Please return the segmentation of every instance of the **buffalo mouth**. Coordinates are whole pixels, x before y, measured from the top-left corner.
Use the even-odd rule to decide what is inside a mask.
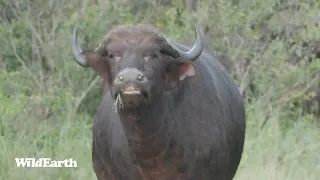
[[[115,102],[117,106],[117,107],[128,108],[134,108],[139,106],[148,102],[149,97],[147,91],[144,91],[140,89],[130,86],[116,93],[115,94]]]

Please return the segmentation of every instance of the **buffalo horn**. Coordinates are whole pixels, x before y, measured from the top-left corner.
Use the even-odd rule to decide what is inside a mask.
[[[82,50],[78,42],[78,33],[76,28],[74,28],[73,33],[73,40],[72,45],[73,43],[72,52],[73,56],[76,61],[80,66],[84,67],[88,67],[87,61],[85,55],[84,55]]]
[[[168,41],[170,46],[176,51],[178,52],[179,56],[187,60],[194,61],[201,55],[203,48],[203,39],[200,31],[198,26],[194,24],[196,36],[196,40],[192,48],[187,52],[181,50],[173,44]]]

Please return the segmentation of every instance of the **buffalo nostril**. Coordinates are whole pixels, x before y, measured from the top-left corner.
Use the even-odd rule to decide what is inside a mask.
[[[121,75],[117,76],[117,77],[119,81],[123,81],[124,79],[125,78]]]
[[[140,74],[140,75],[137,76],[137,80],[142,81],[144,78],[144,76]]]

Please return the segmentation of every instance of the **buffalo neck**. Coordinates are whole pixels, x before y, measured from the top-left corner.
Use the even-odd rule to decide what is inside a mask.
[[[172,122],[169,118],[172,113],[170,110],[172,105],[169,99],[164,96],[160,96],[153,99],[152,103],[147,106],[145,106],[133,109],[122,109],[119,113],[122,125],[127,137],[130,148],[134,151],[138,159],[142,160],[144,159],[146,160],[152,157],[161,156],[161,154],[165,154],[169,145],[170,141],[171,132],[172,126]]]

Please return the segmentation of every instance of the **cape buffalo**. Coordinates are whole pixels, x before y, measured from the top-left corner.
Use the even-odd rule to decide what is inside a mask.
[[[196,39],[195,44],[191,48],[170,40],[163,35],[159,29],[151,25],[143,24],[135,25],[119,25],[112,27],[96,49],[82,50],[78,43],[77,28],[73,32],[73,47],[72,51],[74,58],[78,64],[84,67],[90,67],[104,79],[104,94],[95,118],[93,130],[93,146],[92,150],[93,168],[98,180],[229,180],[233,179],[239,164],[243,150],[245,134],[245,112],[243,100],[235,83],[229,73],[215,57],[203,51],[203,38],[197,25],[195,25]]]

